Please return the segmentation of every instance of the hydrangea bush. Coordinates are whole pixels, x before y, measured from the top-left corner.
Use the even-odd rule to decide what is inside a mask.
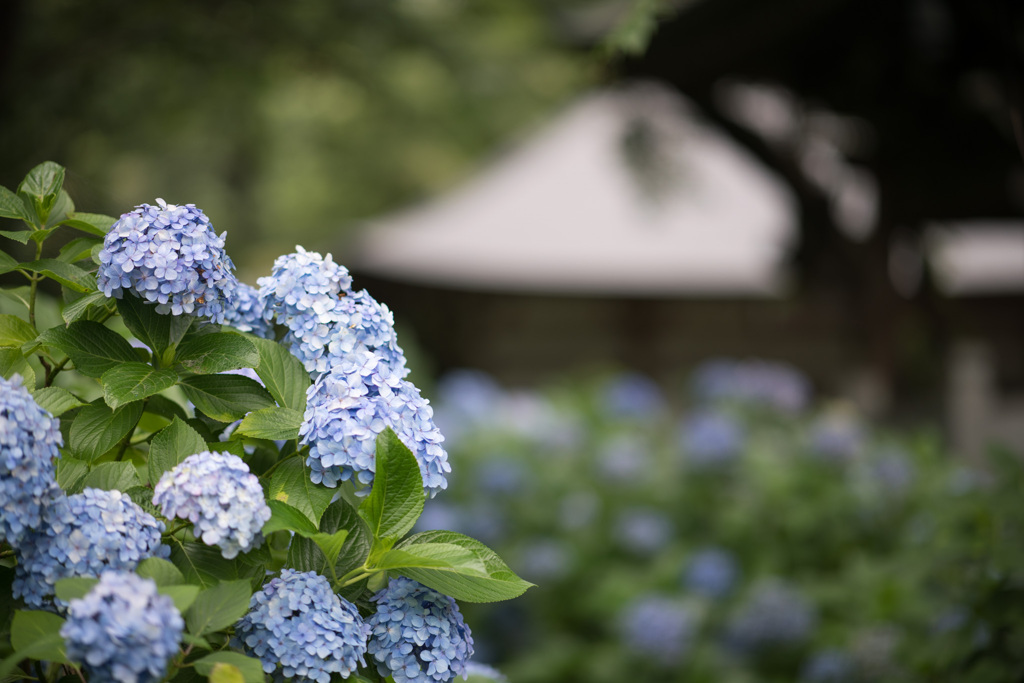
[[[481,541],[451,530],[409,534],[453,472],[430,406],[411,382],[389,310],[354,284],[346,268],[301,247],[275,261],[273,273],[253,287],[236,279],[223,234],[194,204],[144,203],[117,219],[78,211],[62,186],[65,169],[49,161],[31,170],[15,192],[0,186],[0,218],[5,219],[0,264],[4,297],[0,317],[0,566],[0,680],[164,681],[387,681],[444,683],[469,672],[480,680],[502,680],[499,672],[473,661],[473,639],[456,602],[497,602],[517,597],[530,587]]]

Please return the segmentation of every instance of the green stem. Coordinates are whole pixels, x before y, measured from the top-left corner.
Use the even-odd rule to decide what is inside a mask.
[[[344,581],[344,577],[340,581],[340,585],[336,585],[336,589],[341,589],[374,575],[377,572],[373,571],[368,571],[370,572],[365,572],[354,577],[347,581]]]
[[[191,523],[186,521],[178,525],[167,531],[162,534],[163,537],[173,537],[177,533],[185,528]]]
[[[29,324],[35,329],[35,309],[38,283],[41,278],[38,274],[32,274],[30,285],[29,310]],[[36,248],[35,261],[41,260],[43,246],[41,241],[36,242]]]

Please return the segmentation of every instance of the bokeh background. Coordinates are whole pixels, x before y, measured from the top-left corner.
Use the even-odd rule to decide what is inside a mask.
[[[66,187],[81,210],[116,215],[157,197],[200,205],[227,240],[242,279],[252,283],[296,244],[335,255],[376,298],[392,308],[417,381],[447,419],[455,473],[444,526],[501,517],[502,524],[476,530],[542,585],[523,605],[480,614],[481,652],[523,681],[612,680],[637,673],[685,680],[940,680],[957,662],[998,661],[976,680],[1013,680],[1022,646],[1013,619],[996,607],[1020,592],[1021,568],[993,529],[1014,529],[1014,455],[1024,451],[1024,10],[1009,0],[430,0],[95,2],[9,0],[0,5],[0,184],[13,188],[29,168],[49,158],[68,167]],[[715,552],[730,581],[705,594],[680,578],[701,551]],[[789,615],[792,640],[764,645],[757,634],[787,627],[759,622],[758,612]],[[634,624],[662,624],[668,656]],[[968,648],[929,658],[939,633]],[[848,662],[817,673],[808,663],[823,652]],[[1011,462],[993,476],[993,446]],[[776,400],[797,391],[799,406]]]

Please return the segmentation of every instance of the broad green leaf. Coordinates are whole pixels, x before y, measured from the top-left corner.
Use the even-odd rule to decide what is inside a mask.
[[[18,666],[23,660],[30,659],[49,661],[60,661],[62,657],[66,661],[66,651],[64,639],[57,633],[41,637],[23,649],[15,652],[4,659],[0,663],[0,680],[7,680],[11,673],[15,671]],[[24,678],[23,671],[22,675],[18,678]]]
[[[45,229],[36,229],[29,233],[29,239],[41,245],[49,236],[51,234],[57,230],[57,228],[49,228]]]
[[[101,292],[95,292],[85,295],[65,305],[62,311],[62,317],[67,325],[81,319],[87,317],[91,310],[101,306],[106,307],[112,305],[110,300]]]
[[[171,560],[183,573],[187,582],[209,588],[223,581],[263,579],[264,573],[263,569],[268,557],[264,549],[258,549],[245,554],[241,554],[233,560],[223,558],[219,547],[206,545],[200,542],[184,541],[173,537],[166,540],[171,547]]]
[[[0,251],[0,274],[6,273],[11,271],[17,269],[19,262],[8,254],[6,252]]]
[[[517,597],[534,585],[516,576],[494,551],[475,539],[455,532],[445,531],[428,531],[413,536],[399,544],[398,550],[409,550],[411,546],[423,544],[452,544],[471,551],[479,557],[485,567],[485,575],[481,576],[475,572],[464,573],[427,568],[410,568],[401,572],[406,576],[456,599],[471,602],[491,602],[505,600]]]
[[[293,457],[279,465],[272,475],[268,491],[268,499],[283,502],[299,510],[316,525],[320,525],[321,518],[337,491],[311,482],[309,468],[304,464],[301,457]]]
[[[24,651],[29,649],[38,641],[55,635],[59,638],[59,632],[65,621],[63,618],[49,612],[41,611],[16,611],[11,626],[11,644],[15,651]],[[46,650],[45,655],[33,654],[34,658],[53,662],[68,663],[62,638],[58,646]]]
[[[46,228],[54,228],[69,215],[74,212],[74,204],[69,195],[63,188],[58,193],[55,201],[50,211],[46,221]]]
[[[31,169],[18,187],[18,195],[27,196],[33,204],[40,219],[45,222],[50,211],[56,202],[58,194],[64,181],[65,169],[54,162],[46,161]]]
[[[44,387],[33,391],[33,395],[36,401],[41,407],[52,415],[56,417],[74,408],[87,405],[65,389],[58,387]]]
[[[98,583],[98,579],[93,577],[68,577],[70,578],[59,579],[55,584],[55,594],[58,599],[68,602],[74,599],[79,599],[83,597]]]
[[[15,348],[4,348],[0,347],[0,375],[6,379],[10,379],[16,374],[21,376],[22,380],[22,385],[31,390],[35,387],[36,381],[35,371],[21,352]]]
[[[223,629],[236,623],[248,610],[252,589],[248,579],[222,582],[201,592],[200,598],[193,605],[184,616],[189,633],[200,636]]]
[[[176,372],[168,368],[157,369],[150,365],[138,362],[131,362],[116,366],[103,373],[101,380],[104,386],[104,398],[107,404],[113,408],[145,398],[171,387],[177,382],[178,376]]]
[[[32,217],[26,209],[22,199],[5,187],[0,186],[0,218],[7,218],[31,222]]]
[[[270,394],[255,381],[247,377],[235,375],[198,375],[179,380],[185,395],[196,407],[200,411],[212,419],[223,422],[231,422],[242,418],[251,411],[273,406],[274,401]]]
[[[286,440],[297,439],[299,435],[299,428],[303,421],[303,414],[293,409],[275,406],[254,411],[248,414],[242,421],[234,433],[238,435],[271,440]]]
[[[319,533],[317,528],[306,515],[296,508],[277,500],[269,500],[268,505],[271,510],[271,516],[262,529],[262,533],[266,535],[281,530],[300,532],[307,536]]]
[[[0,314],[0,346],[10,346],[19,347],[23,344],[36,338],[38,334],[34,328],[27,322],[16,316],[8,314]]]
[[[137,356],[127,340],[100,324],[92,321],[80,320],[70,324],[66,328],[56,327],[44,331],[39,340],[46,346],[60,350],[70,357],[78,371],[88,376],[99,378],[107,371],[122,364],[137,362]]]
[[[168,349],[174,349],[188,331],[195,319],[186,315],[178,316],[158,313],[154,304],[147,303],[132,294],[125,293],[117,302],[117,308],[126,326],[133,335],[149,347],[164,364],[170,364],[170,358],[166,358]]]
[[[391,428],[387,428],[377,437],[374,482],[370,493],[359,506],[359,515],[364,519],[375,538],[400,538],[413,527],[423,510],[425,496],[420,469],[414,455],[400,440]]]
[[[155,435],[151,443],[149,457],[147,465],[149,482],[154,485],[160,480],[161,476],[191,455],[207,450],[207,444],[200,435],[181,419],[176,417],[170,425]]]
[[[320,533],[331,535],[347,529],[350,533],[342,545],[334,569],[334,574],[340,577],[351,570],[363,564],[369,554],[372,540],[369,530],[354,508],[342,498],[327,507],[320,524]],[[332,572],[324,553],[314,540],[297,535],[292,541],[286,565],[301,571],[314,571],[325,576],[331,576]]]
[[[401,549],[393,549],[384,553],[374,563],[374,568],[382,570],[392,570],[404,574],[407,568],[431,568],[487,577],[486,567],[478,555],[471,550],[449,543],[424,543],[407,546]]]
[[[192,606],[200,593],[202,589],[196,585],[182,584],[158,587],[158,592],[171,598],[180,613],[185,614]]]
[[[96,291],[96,280],[92,274],[75,265],[55,259],[42,259],[32,262],[21,264],[19,268],[42,274],[77,292],[90,293]]]
[[[59,251],[58,260],[68,263],[73,263],[90,257],[93,247],[97,244],[101,244],[103,241],[93,237],[81,237],[72,240],[63,246]]]
[[[103,403],[102,399],[98,399],[81,410],[72,423],[69,438],[69,447],[72,452],[85,461],[90,462],[115,446],[135,425],[141,416],[143,407],[141,402],[130,403],[113,410]]]
[[[233,664],[223,662],[219,662],[212,665],[207,677],[208,683],[245,683],[245,677],[241,670]]]
[[[146,512],[151,515],[158,518],[162,515],[161,511],[152,503],[153,493],[153,489],[139,483],[122,491],[135,503]]]
[[[61,489],[70,494],[78,493],[84,487],[80,484],[89,470],[88,464],[83,461],[65,456],[56,460],[56,480]]]
[[[308,536],[319,548],[323,554],[328,568],[332,565],[337,565],[338,559],[350,532],[345,529],[341,529],[332,534],[324,533],[317,533]]]
[[[175,361],[181,364],[187,371],[197,374],[213,374],[243,368],[254,368],[259,362],[259,355],[254,344],[241,335],[224,332],[202,335],[186,338],[176,350]]]
[[[186,644],[201,648],[207,650],[212,650],[213,648],[207,639],[184,632],[182,634],[182,642]],[[174,680],[178,680],[177,676]]]
[[[283,346],[273,341],[250,337],[257,347],[259,355],[259,363],[256,369],[257,374],[275,400],[280,406],[304,412],[306,403],[306,391],[311,383],[309,375],[300,361]]]
[[[165,396],[156,395],[151,397],[147,404],[146,412],[166,418],[168,421],[172,421],[175,417],[179,418],[183,421],[189,419],[183,407],[176,402]]]
[[[194,662],[195,669],[200,675],[208,676],[211,683],[234,683],[242,681],[246,683],[262,683],[265,679],[261,661],[235,652],[225,650],[210,654]],[[217,669],[225,666],[230,667],[239,672],[240,680],[224,676],[233,675],[227,673],[228,669]],[[215,676],[222,676],[216,679]],[[221,671],[226,673],[217,673]]]
[[[93,488],[108,491],[118,491],[123,492],[133,487],[140,486],[142,482],[138,476],[135,466],[130,462],[105,462],[98,465],[89,472],[82,481],[82,488]]]
[[[136,568],[135,573],[144,578],[149,578],[155,581],[158,587],[164,587],[185,584],[185,578],[179,569],[171,562],[162,558],[150,557],[141,561]]]
[[[61,224],[101,237],[105,236],[116,219],[109,216],[98,214],[79,212],[74,212],[66,219]]]
[[[33,233],[29,230],[21,230],[17,231],[0,231],[0,236],[8,238],[23,244],[27,244]]]

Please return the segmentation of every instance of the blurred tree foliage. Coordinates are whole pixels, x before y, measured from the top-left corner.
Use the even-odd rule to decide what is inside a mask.
[[[592,79],[596,60],[566,47],[556,13],[580,4],[576,1],[443,0],[250,2],[241,0],[157,2],[41,0],[14,0],[0,5],[0,183],[13,184],[25,170],[42,159],[53,159],[69,167],[68,186],[83,203],[113,215],[160,195],[173,202],[195,202],[211,216],[217,229],[232,231],[231,252],[249,278],[268,269],[273,257],[300,241],[312,247],[337,249],[347,226],[444,188],[466,175],[478,159],[514,134],[529,129]]]

